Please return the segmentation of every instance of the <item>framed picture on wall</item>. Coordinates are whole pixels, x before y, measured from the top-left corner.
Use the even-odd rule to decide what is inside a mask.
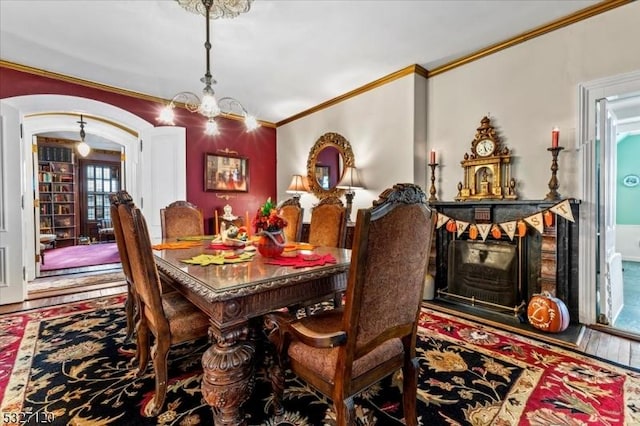
[[[330,184],[329,182],[330,166],[316,165],[315,167],[316,179],[318,183],[323,189],[328,190]]]
[[[239,192],[248,192],[249,175],[248,170],[248,162],[247,158],[237,156],[222,154],[205,153],[205,162],[204,173],[205,191],[216,192],[220,191]]]

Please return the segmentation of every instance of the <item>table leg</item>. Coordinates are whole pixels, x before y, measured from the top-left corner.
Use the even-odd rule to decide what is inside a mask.
[[[202,361],[203,368],[202,391],[203,397],[212,408],[216,426],[228,426],[247,425],[240,406],[249,399],[254,387],[255,346],[247,338],[249,329],[248,324],[244,323],[232,330],[226,330],[223,334],[217,327],[211,326],[209,333],[215,343],[203,354]]]

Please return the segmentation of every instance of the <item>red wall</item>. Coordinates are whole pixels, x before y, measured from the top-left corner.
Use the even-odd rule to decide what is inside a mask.
[[[205,121],[200,115],[177,108],[175,124],[186,128],[186,142],[187,200],[203,209],[205,220],[205,231],[212,234],[214,209],[222,215],[222,207],[227,204],[231,205],[235,214],[243,216],[247,210],[251,216],[268,197],[276,198],[276,128],[261,127],[252,133],[245,132],[243,122],[222,118],[218,119],[221,135],[210,137],[203,133]],[[16,70],[0,66],[0,99],[17,96],[37,94],[54,94],[74,96],[96,100],[124,109],[151,123],[155,123],[162,104],[133,97]],[[204,157],[206,152],[213,153],[225,149],[236,151],[239,156],[248,158],[249,178],[249,191],[245,193],[216,193],[204,191]],[[229,200],[218,198],[216,194],[232,196]]]

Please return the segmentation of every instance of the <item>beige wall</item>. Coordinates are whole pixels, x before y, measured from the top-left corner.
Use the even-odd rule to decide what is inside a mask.
[[[512,172],[521,199],[542,199],[548,191],[551,157],[546,148],[550,146],[552,126],[560,127],[560,144],[566,148],[560,155],[559,192],[564,196],[581,198],[579,156],[577,151],[578,95],[577,87],[579,83],[640,69],[640,56],[637,52],[637,42],[640,38],[640,2],[635,2],[542,36],[426,80],[419,76],[408,76],[278,128],[278,199],[288,198],[285,191],[293,173],[305,173],[308,152],[318,137],[326,132],[339,132],[351,142],[358,167],[362,168],[368,191],[356,193],[354,208],[369,207],[372,200],[385,188],[396,182],[412,181],[421,185],[428,191],[425,159],[427,150],[437,149],[440,166],[437,172],[438,199],[452,201],[457,192],[456,186],[463,176],[460,160],[470,149],[471,142],[483,116],[490,114],[494,125],[515,157]],[[317,201],[312,195],[304,195],[301,200],[307,209]]]
[[[381,191],[397,182],[424,182],[424,161],[418,161],[417,171],[413,167],[415,157],[424,157],[426,134],[424,127],[426,102],[420,100],[425,98],[426,80],[416,74],[407,76],[323,110],[277,128],[277,175],[278,201],[292,196],[285,192],[293,174],[305,174],[309,151],[319,137],[327,132],[336,132],[345,137],[351,144],[356,166],[361,169],[361,175],[367,190],[358,190],[355,196],[352,217],[355,221],[355,209],[370,207]],[[313,194],[302,194],[301,203],[305,209],[305,219],[309,219],[311,206],[319,201]],[[416,118],[423,121],[420,125],[416,125]]]
[[[560,193],[564,196],[581,198],[579,159],[577,151],[578,95],[577,84],[600,78],[640,69],[640,56],[637,43],[640,38],[640,3],[636,2],[534,39],[456,69],[428,79],[428,144],[443,153],[439,197],[450,201],[457,193],[456,185],[462,178],[462,169],[459,164],[465,152],[470,152],[470,143],[482,117],[490,113],[503,141],[512,150],[515,160],[511,174],[518,180],[517,191],[522,199],[542,199],[548,191],[551,157],[546,148],[550,146],[552,126],[560,127],[560,144],[566,148],[560,155],[559,168]]]

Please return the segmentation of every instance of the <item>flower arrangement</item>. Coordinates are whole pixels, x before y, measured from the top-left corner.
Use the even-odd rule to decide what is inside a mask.
[[[272,232],[276,232],[281,230],[287,226],[287,222],[284,218],[280,217],[277,213],[276,205],[268,198],[265,204],[259,208],[253,221],[254,228],[256,233],[263,231]]]

